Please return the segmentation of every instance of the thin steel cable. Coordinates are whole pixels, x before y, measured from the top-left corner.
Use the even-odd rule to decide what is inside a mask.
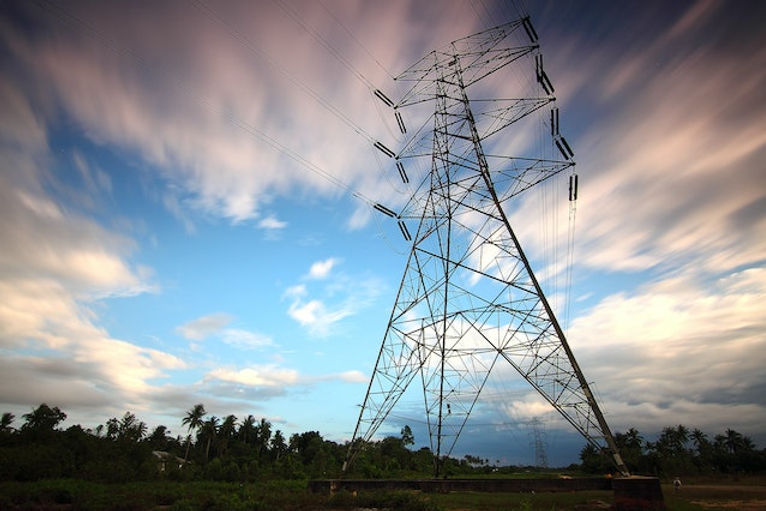
[[[327,6],[322,0],[318,0],[318,2],[323,8],[343,29],[356,43],[376,64],[383,71],[392,79],[396,78],[379,60],[355,35]]]

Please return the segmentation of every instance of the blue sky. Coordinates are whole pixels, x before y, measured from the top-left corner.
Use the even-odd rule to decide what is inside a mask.
[[[64,409],[69,422],[92,426],[130,410],[151,425],[164,424],[177,434],[184,411],[202,401],[210,414],[266,417],[287,434],[312,429],[338,441],[350,438],[403,271],[407,247],[395,227],[331,179],[382,203],[399,206],[404,200],[385,161],[358,130],[395,148],[401,141],[390,114],[372,94],[370,84],[395,98],[401,91],[391,78],[435,47],[518,16],[511,3],[475,2],[285,2],[155,3],[116,2],[4,3],[0,12],[0,108],[0,410],[21,415],[43,401]],[[680,422],[715,434],[730,426],[764,444],[766,412],[766,169],[766,46],[761,26],[763,2],[531,2],[526,6],[539,33],[547,71],[556,87],[562,129],[575,152],[580,185],[567,333],[588,380],[594,381],[614,431],[634,426],[647,434]],[[532,463],[530,420],[537,417],[545,424],[552,462],[570,462],[582,443],[526,390],[514,390],[496,419],[505,426],[482,425],[459,449],[489,456],[504,444],[506,461]],[[546,276],[565,264],[567,213],[565,181],[547,187],[553,197],[532,194],[512,212],[519,236]],[[421,444],[415,408],[405,403],[387,432],[410,420]],[[553,232],[542,227],[538,200],[553,201]],[[551,278],[544,280],[553,297],[563,287]],[[558,247],[558,259],[545,253]]]

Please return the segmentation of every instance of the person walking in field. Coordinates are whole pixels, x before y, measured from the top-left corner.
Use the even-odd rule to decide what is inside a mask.
[[[678,476],[677,475],[673,481],[674,491],[677,492],[679,491],[682,484]]]

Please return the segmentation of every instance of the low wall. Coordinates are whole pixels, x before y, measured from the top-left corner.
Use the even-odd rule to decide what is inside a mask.
[[[612,489],[610,480],[603,478],[541,479],[430,479],[408,480],[315,480],[309,482],[309,490],[320,493],[332,493],[339,490],[354,491],[387,490],[417,490],[425,492],[451,492],[464,491],[487,492],[564,492],[590,490],[608,490]]]

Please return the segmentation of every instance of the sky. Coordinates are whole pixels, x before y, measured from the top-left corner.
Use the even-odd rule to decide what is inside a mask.
[[[310,1],[192,2],[2,2],[0,11],[0,410],[20,417],[42,402],[62,408],[71,423],[92,427],[129,410],[151,426],[162,424],[182,435],[181,418],[197,402],[211,414],[265,417],[287,434],[315,429],[336,442],[350,439],[404,269],[408,247],[393,224],[354,193],[397,208],[406,200],[372,139],[397,149],[402,140],[389,110],[371,93],[376,87],[395,99],[403,90],[393,78],[435,47],[520,16],[513,1]],[[555,1],[524,4],[538,33],[548,75],[555,87],[562,131],[574,150],[580,182],[569,293],[546,279],[573,349],[615,432],[634,427],[649,437],[668,425],[683,424],[714,434],[733,428],[766,446],[766,79],[766,5],[762,2],[605,2]],[[550,463],[573,463],[583,442],[530,392],[512,393],[503,409],[508,423],[463,438],[458,450],[518,463],[534,462],[532,423],[543,424]],[[537,226],[540,194],[530,194],[511,217],[534,262],[551,263],[544,252],[568,239],[566,191],[562,180],[553,235]],[[413,421],[417,444],[426,443],[414,411],[408,410],[380,431],[395,434],[404,422]],[[552,264],[566,265],[566,250],[560,249]]]

